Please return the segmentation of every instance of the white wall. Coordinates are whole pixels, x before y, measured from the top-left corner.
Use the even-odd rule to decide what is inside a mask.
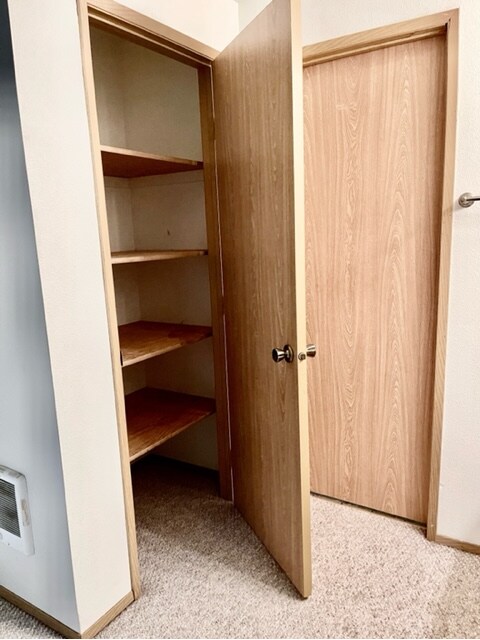
[[[122,0],[121,4],[127,6],[171,27],[220,51],[238,34],[238,6],[236,0]]]
[[[239,28],[241,30],[264,8],[268,5],[271,0],[238,0]]]
[[[38,4],[27,0],[11,0],[9,4],[19,105],[43,296],[64,481],[76,603],[81,631],[86,629],[131,591],[124,506],[114,394],[89,134],[81,61],[78,23],[75,0],[45,0]],[[38,577],[44,590],[57,587],[49,584],[47,574]],[[42,515],[43,526],[49,526],[50,516],[46,510]],[[57,611],[57,617],[64,623],[67,611]],[[32,439],[30,454],[37,454],[36,441]]]
[[[91,33],[97,106],[101,143],[112,146],[121,146],[146,152],[193,159],[202,159],[201,133],[197,69],[158,54],[151,50],[129,42],[107,32],[93,28]]]
[[[34,537],[35,553],[29,557],[0,543],[0,584],[55,617],[60,618],[70,627],[78,628],[78,624],[68,530],[62,467],[40,280],[15,83],[6,0],[0,0],[0,247],[0,463],[23,473],[27,480]]]

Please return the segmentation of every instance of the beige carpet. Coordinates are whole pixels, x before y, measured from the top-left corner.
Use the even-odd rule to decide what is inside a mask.
[[[99,635],[105,638],[304,638],[329,637],[480,637],[480,557],[428,543],[421,529],[401,521],[318,497],[312,497],[314,589],[312,597],[305,601],[301,599],[241,518],[230,505],[216,497],[214,481],[210,475],[173,467],[160,461],[148,459],[136,465],[134,474],[139,536],[139,547],[144,592],[142,598],[131,606]],[[59,636],[0,599],[0,638],[51,638]]]

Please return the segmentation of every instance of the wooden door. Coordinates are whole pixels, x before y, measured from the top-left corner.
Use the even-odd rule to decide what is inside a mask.
[[[304,247],[303,123],[302,100],[302,55],[300,39],[298,1],[274,0],[214,61],[214,86],[220,220],[224,275],[224,294],[234,503],[303,596],[311,592],[308,435],[307,412],[306,362],[298,359],[298,350],[305,350],[306,342]],[[290,344],[295,353],[294,362],[273,362],[271,349]]]
[[[445,108],[445,36],[438,36],[315,65],[305,69],[306,200],[307,238],[307,311],[309,336],[317,341],[318,355],[309,372],[310,429],[313,491],[421,522],[426,522],[430,460],[442,190]]]

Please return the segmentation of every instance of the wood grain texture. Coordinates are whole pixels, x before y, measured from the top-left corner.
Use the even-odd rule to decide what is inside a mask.
[[[455,156],[458,80],[459,28],[459,10],[450,11],[450,18],[447,26],[446,103],[445,128],[445,145],[443,171],[442,215],[437,324],[435,368],[435,378],[432,435],[430,486],[428,511],[427,534],[428,539],[436,539],[440,477],[441,450],[444,400],[449,288],[454,183],[455,175]]]
[[[135,600],[133,592],[129,593],[117,603],[98,620],[80,635],[80,638],[95,638],[99,632],[111,622],[129,605]]]
[[[207,255],[207,250],[136,250],[134,251],[124,251],[112,252],[111,257],[112,264],[116,264],[139,263],[155,261],[173,260]]]
[[[80,633],[72,629],[55,618],[1,585],[0,586],[0,597],[39,620],[44,624],[66,638],[76,639],[82,637]]]
[[[462,550],[462,551],[474,554],[480,554],[480,545],[478,545],[454,539],[445,536],[435,535],[434,541],[439,544]]]
[[[310,340],[318,344],[318,355],[311,365],[309,383],[312,489],[317,492],[422,522],[426,522],[429,480],[440,235],[441,227],[445,105],[445,37],[439,36],[313,66],[304,70],[305,90],[308,331]]]
[[[102,145],[101,150],[103,170],[105,176],[124,178],[135,178],[147,176],[167,174],[188,171],[194,171],[202,168],[203,163],[198,161],[167,156],[163,156],[127,149]]]
[[[117,419],[124,499],[132,590],[135,599],[141,594],[135,519],[125,411],[120,349],[118,334],[114,284],[111,263],[111,253],[100,144],[99,128],[96,102],[87,4],[85,0],[77,0],[77,11],[79,19],[79,31],[87,110],[88,114],[97,210],[100,246],[105,293],[108,327]]]
[[[127,395],[125,399],[129,441],[130,461],[132,462],[144,455],[194,424],[211,415],[215,412],[215,400],[196,396],[150,388],[144,388]]]
[[[89,638],[93,638],[106,626],[113,620],[130,604],[135,600],[133,592],[128,593],[96,622],[85,631],[81,633],[70,628],[29,602],[0,585],[0,596],[15,606],[36,618],[46,625],[66,638],[78,639]]]
[[[451,10],[405,21],[339,37],[303,47],[303,62],[305,67],[349,56],[384,48],[395,45],[424,39],[444,34],[453,16],[458,14],[458,10]]]
[[[218,51],[141,13],[135,11],[113,0],[88,0],[89,13],[91,24],[97,27],[122,36],[123,38],[141,45],[184,63],[199,68],[206,66],[218,55]]]
[[[211,327],[196,325],[179,324],[158,322],[139,321],[123,325],[118,328],[123,367],[129,366],[137,363],[163,354],[204,339],[212,335]]]
[[[308,480],[308,430],[306,416],[301,412],[306,405],[306,362],[273,363],[271,348],[290,343],[296,352],[305,347],[303,160],[302,76],[299,13],[299,3],[282,0],[273,0],[213,62],[221,237],[223,253],[226,331],[231,430],[232,462],[235,504],[303,596],[309,595],[311,588],[310,527]]]
[[[215,385],[218,463],[220,494],[225,500],[232,500],[233,495],[230,441],[229,404],[226,372],[227,368],[224,305],[224,289],[217,179],[217,162],[215,138],[215,115],[214,111],[212,67],[198,69],[199,94],[203,152],[205,209],[208,251],[212,327]]]

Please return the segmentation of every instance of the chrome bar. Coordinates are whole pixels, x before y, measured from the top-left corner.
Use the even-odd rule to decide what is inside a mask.
[[[473,196],[471,193],[467,192],[465,193],[464,193],[459,197],[458,202],[460,206],[465,208],[469,207],[473,205],[475,201],[480,201],[480,196]]]

